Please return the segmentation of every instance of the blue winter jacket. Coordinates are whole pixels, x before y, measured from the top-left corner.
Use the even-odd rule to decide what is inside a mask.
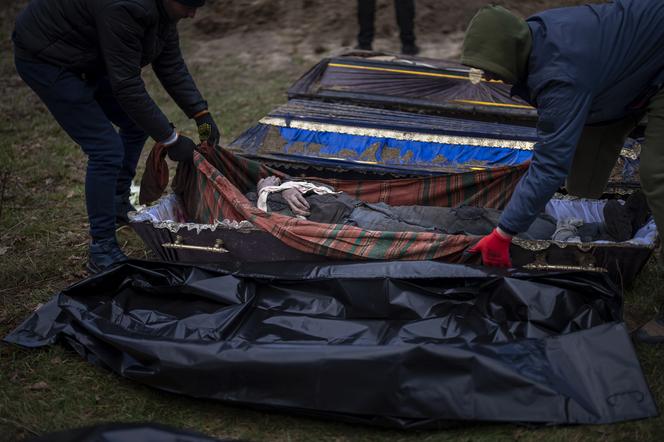
[[[548,10],[526,19],[532,38],[532,47],[528,64],[528,71],[522,82],[515,84],[513,94],[521,96],[537,108],[539,115],[537,128],[538,136],[531,165],[519,184],[500,220],[499,226],[510,233],[518,233],[526,230],[563,182],[570,169],[576,146],[585,125],[606,122],[622,118],[644,106],[664,82],[664,0],[617,0],[611,3]]]

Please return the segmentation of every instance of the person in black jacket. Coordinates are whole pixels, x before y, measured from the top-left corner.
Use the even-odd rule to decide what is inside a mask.
[[[149,63],[165,89],[187,116],[195,120],[202,140],[215,144],[219,141],[219,130],[208,110],[208,106],[194,82],[181,55],[177,25],[180,19],[193,17],[206,0],[32,0],[17,18],[13,35],[16,68],[20,76],[37,94],[57,121],[88,157],[85,188],[91,239],[87,268],[94,274],[127,259],[118,244],[115,236],[116,222],[127,221],[127,212],[134,209],[129,202],[130,186],[141,151],[148,136],[167,145],[170,158],[177,161],[191,161],[196,143],[178,132],[147,93],[140,70]]]

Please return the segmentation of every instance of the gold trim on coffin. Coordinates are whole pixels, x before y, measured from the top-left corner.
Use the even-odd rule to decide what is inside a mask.
[[[273,117],[264,117],[258,123],[272,126],[293,128],[297,129],[362,136],[390,138],[400,140],[446,144],[478,146],[481,147],[495,147],[522,150],[532,150],[535,143],[526,141],[493,139],[489,138],[461,137],[457,136],[439,135],[400,131],[359,127],[324,123],[317,123],[298,120],[291,120],[287,121],[285,118]]]
[[[163,243],[162,247],[166,248],[177,249],[191,250],[200,251],[204,251],[216,253],[229,253],[229,251],[223,247],[224,244],[222,239],[216,239],[214,246],[206,246],[188,245],[184,244],[184,240],[182,236],[177,235],[174,243]]]
[[[481,82],[492,83],[498,83],[503,84],[502,80],[487,79],[483,77],[483,70],[471,68],[468,71],[457,74],[447,74],[432,72],[419,71],[404,69],[389,68],[372,66],[364,66],[331,62],[327,65],[330,67],[335,67],[352,69],[394,73],[398,73],[422,76],[462,80],[469,81],[474,84]]]
[[[638,144],[632,149],[621,148],[620,156],[623,157],[633,160],[635,160],[639,159],[641,148],[641,146],[642,145]]]
[[[530,251],[537,252],[544,251],[554,244],[560,248],[575,248],[582,252],[588,252],[599,246],[603,248],[628,248],[632,249],[637,248],[647,248],[654,249],[654,245],[650,244],[647,245],[632,243],[628,241],[622,242],[567,242],[551,240],[533,240],[514,237],[511,242],[523,249]]]
[[[337,67],[360,70],[376,71],[380,72],[397,73],[442,78],[454,79],[470,81],[469,75],[464,75],[446,74],[430,72],[417,71],[405,69],[388,68],[371,66],[363,66],[329,62],[328,67]],[[483,82],[488,80],[482,79]]]
[[[608,269],[597,265],[594,255],[591,253],[595,247],[610,248],[654,248],[654,246],[635,245],[628,242],[612,243],[589,243],[565,242],[550,240],[527,240],[519,238],[513,238],[512,243],[522,249],[534,252],[535,256],[533,262],[521,266],[526,269],[533,270],[568,271],[586,271],[602,273],[607,273]],[[548,263],[545,251],[554,245],[563,248],[571,248],[583,253],[576,256],[580,263],[577,265],[553,264]]]
[[[480,101],[475,100],[459,99],[452,100],[452,102],[464,104],[469,104],[486,106],[501,107],[521,109],[535,109],[534,107],[527,105],[514,104],[506,103],[499,103]]]
[[[564,265],[541,264],[537,263],[531,263],[523,266],[523,268],[530,270],[538,270],[561,271],[582,271],[602,273],[608,273],[607,269],[600,267],[591,267]]]

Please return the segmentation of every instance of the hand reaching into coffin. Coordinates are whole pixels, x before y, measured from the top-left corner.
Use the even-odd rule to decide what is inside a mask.
[[[467,252],[472,253],[476,253],[480,252],[482,256],[482,261],[485,266],[498,267],[511,267],[512,265],[509,253],[509,249],[512,237],[497,226],[489,235],[484,237],[473,247]]]
[[[301,192],[298,189],[292,188],[291,189],[287,189],[282,192],[282,196],[289,206],[291,210],[295,215],[308,217],[310,214],[310,206],[309,204]]]

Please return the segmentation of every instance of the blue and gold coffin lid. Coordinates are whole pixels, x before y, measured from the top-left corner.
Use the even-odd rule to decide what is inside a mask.
[[[535,128],[488,122],[483,122],[344,104],[305,100],[290,100],[287,104],[278,107],[241,135],[231,144],[231,148],[240,151],[243,155],[269,162],[275,161],[337,167],[348,169],[369,169],[400,173],[432,173],[481,169],[521,164],[531,159],[536,133]]]
[[[460,115],[497,119],[508,122],[518,121],[533,125],[537,116],[536,110],[518,97],[511,97],[511,86],[500,81],[488,80],[475,75],[473,70],[452,61],[400,56],[391,54],[356,52],[336,57],[323,59],[291,86],[287,95],[292,99],[312,99],[373,106],[402,110],[416,109],[420,112],[448,115]]]
[[[423,175],[484,169],[521,164],[531,159],[536,138],[536,129],[529,126],[455,118],[312,100],[293,100],[275,109],[231,143],[230,148],[241,154],[295,174],[307,174],[307,169],[315,168],[319,171],[326,169],[336,172],[409,175]],[[628,138],[609,180],[610,193],[639,186],[638,165],[641,144]]]

